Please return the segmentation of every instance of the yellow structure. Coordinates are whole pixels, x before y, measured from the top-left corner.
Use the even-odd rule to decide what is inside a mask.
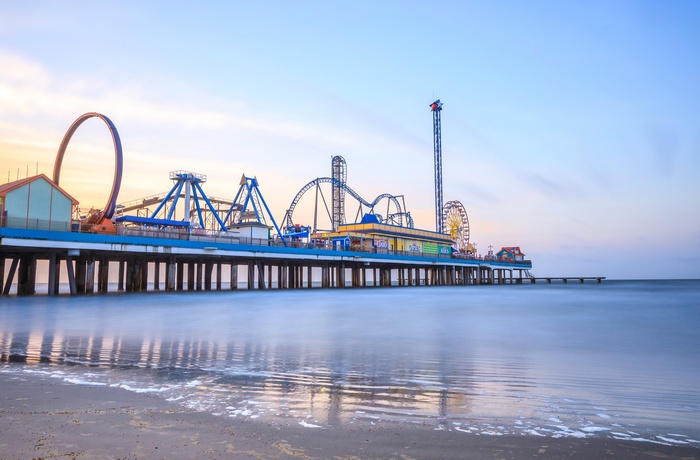
[[[312,238],[319,245],[329,246],[341,250],[380,251],[422,254],[451,255],[453,242],[452,238],[448,235],[425,230],[415,229],[378,223],[361,223],[340,225],[337,232],[321,232],[314,234]]]

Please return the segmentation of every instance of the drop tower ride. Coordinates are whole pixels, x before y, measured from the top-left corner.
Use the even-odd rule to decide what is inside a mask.
[[[430,105],[433,116],[434,152],[435,184],[435,205],[436,227],[436,232],[440,233],[444,233],[443,207],[442,172],[441,132],[441,120],[440,116],[442,108],[442,104],[439,99]]]

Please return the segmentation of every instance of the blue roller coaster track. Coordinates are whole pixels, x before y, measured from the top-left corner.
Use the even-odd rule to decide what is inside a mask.
[[[381,222],[410,228],[414,228],[414,223],[410,213],[404,210],[397,196],[385,193],[378,196],[372,201],[367,201],[345,183],[337,179],[329,177],[321,177],[313,180],[302,187],[292,201],[287,211],[283,220],[283,227],[289,227],[294,226],[293,214],[296,207],[303,195],[313,187],[317,187],[323,183],[328,183],[343,190],[359,202],[360,206],[356,218],[356,222],[362,218],[362,206],[368,207],[368,213],[375,214],[375,208],[380,201],[385,199],[391,202],[396,207],[397,212],[389,214],[384,218],[380,215],[376,214]],[[317,230],[315,221],[313,231]],[[337,227],[332,230],[337,230]]]

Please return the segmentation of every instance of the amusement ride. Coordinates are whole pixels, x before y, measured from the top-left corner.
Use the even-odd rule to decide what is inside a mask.
[[[441,116],[442,108],[443,105],[439,99],[433,102],[430,106],[433,116],[433,123],[435,187],[435,197],[436,231],[439,233],[446,233],[450,235],[455,243],[454,245],[456,250],[463,253],[474,253],[474,245],[470,245],[470,229],[468,216],[465,208],[461,202],[456,200],[450,201],[443,205],[442,172]]]
[[[385,193],[379,195],[371,201],[366,200],[346,184],[347,168],[345,159],[341,156],[334,156],[332,160],[332,177],[320,177],[313,180],[304,185],[295,196],[285,214],[283,225],[288,228],[296,226],[294,222],[294,212],[297,206],[306,193],[313,189],[314,193],[313,224],[310,229],[312,233],[319,231],[337,231],[339,226],[347,223],[345,194],[351,196],[357,203],[357,209],[354,215],[354,223],[360,223],[366,214],[373,215],[378,223],[385,223],[403,227],[414,228],[414,222],[409,212],[405,211],[405,203],[402,195],[397,196]],[[322,185],[329,184],[331,188],[331,206],[329,210],[327,198],[328,190],[324,193]],[[320,217],[326,217],[325,224],[330,227],[322,227],[323,223],[319,224]],[[387,209],[384,214],[378,213],[382,209]],[[386,204],[386,208],[380,206]],[[319,208],[322,214],[319,216]]]

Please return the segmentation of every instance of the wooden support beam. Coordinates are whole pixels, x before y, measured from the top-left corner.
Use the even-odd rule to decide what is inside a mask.
[[[48,276],[47,291],[47,295],[51,296],[57,294],[56,287],[56,264],[57,256],[55,252],[49,253]],[[2,277],[0,274],[0,278]]]
[[[178,292],[183,290],[184,282],[184,269],[185,267],[184,262],[180,261],[176,261],[178,262],[175,262],[176,266],[176,284],[175,288]]]
[[[130,258],[127,262],[126,266],[125,281],[125,288],[126,292],[134,292],[135,290],[134,276],[135,266],[135,261]]]
[[[265,272],[262,260],[258,259],[256,262],[256,264],[258,272],[258,289],[265,289]]]
[[[159,261],[155,261],[154,263],[153,278],[154,278],[153,285],[153,290],[155,291],[159,291],[160,289],[160,267],[161,263]]]
[[[125,261],[121,260],[117,263],[119,264],[118,273],[118,283],[117,290],[120,291],[124,291],[124,287],[125,267]]]
[[[255,270],[254,261],[250,260],[248,261],[247,270],[247,289],[250,290],[254,289],[254,284]]]
[[[187,290],[192,292],[195,288],[195,263],[193,262],[188,262],[187,267]]]
[[[55,276],[54,283],[54,292],[57,294],[61,293],[60,292],[60,275],[61,271],[60,268],[61,258],[57,253],[56,258],[54,265]]]
[[[339,267],[338,268],[338,275],[339,273],[338,279],[338,283],[339,287],[344,288],[345,288],[346,279],[345,278],[346,273],[345,272],[345,263],[341,262]]]
[[[176,285],[177,269],[177,265],[173,259],[167,261],[166,268],[166,274],[165,287],[166,291],[171,291],[175,290]]]
[[[148,261],[142,258],[139,262],[139,273],[138,271],[139,277],[138,281],[139,287],[139,291],[146,292],[148,289]]]
[[[36,268],[36,256],[32,255],[25,255],[20,258],[17,287],[17,295],[33,295],[35,292]]]
[[[86,293],[86,259],[80,255],[75,261],[75,273],[76,285],[78,293]]]
[[[4,290],[4,284],[5,266],[6,260],[4,257],[0,257],[0,292],[1,294]]]
[[[232,263],[230,269],[230,289],[233,290],[237,290],[238,288],[238,264],[236,263]]]
[[[196,290],[199,291],[203,290],[203,265],[201,262],[197,263],[196,264]]]
[[[210,260],[204,263],[204,287],[203,285],[204,290],[209,291],[212,289],[212,282],[213,264]],[[200,267],[202,266],[200,263]]]
[[[74,272],[74,266],[73,261],[71,256],[66,256],[66,264],[67,274],[69,282],[69,290],[71,295],[76,295],[78,291],[77,290],[77,285]]]
[[[98,272],[98,291],[102,293],[108,293],[109,289],[109,261],[106,257],[102,257],[100,260]]]

